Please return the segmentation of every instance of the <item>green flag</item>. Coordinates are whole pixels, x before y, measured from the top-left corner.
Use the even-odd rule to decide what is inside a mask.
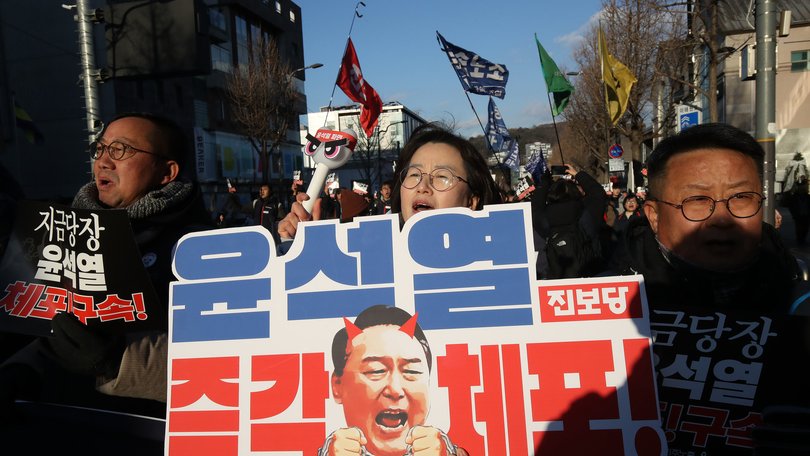
[[[552,96],[552,113],[555,117],[560,114],[564,110],[568,103],[571,95],[574,91],[574,87],[570,84],[540,43],[535,33],[536,41],[542,68],[548,91]]]

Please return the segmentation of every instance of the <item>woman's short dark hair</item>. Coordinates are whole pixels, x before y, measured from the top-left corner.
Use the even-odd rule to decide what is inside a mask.
[[[550,185],[546,200],[548,204],[560,203],[570,201],[582,199],[582,196],[576,183],[569,179],[557,179]]]
[[[472,195],[479,198],[479,202],[475,210],[479,210],[485,205],[502,203],[501,197],[490,174],[486,161],[479,151],[469,141],[454,134],[444,127],[435,123],[428,123],[416,129],[402,150],[396,164],[397,173],[408,167],[413,156],[419,148],[428,143],[446,144],[459,151],[464,163],[467,179]],[[392,190],[392,212],[401,213],[401,201],[400,197],[401,181],[398,175]]]

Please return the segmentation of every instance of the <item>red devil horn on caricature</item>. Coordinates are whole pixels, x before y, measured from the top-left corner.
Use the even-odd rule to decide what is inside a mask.
[[[352,343],[350,342],[363,331],[353,323],[347,319],[348,318],[343,317],[344,323],[347,333],[348,338],[347,343]]]
[[[412,338],[414,337],[414,332],[416,327],[418,312],[416,312],[411,318],[402,325],[401,324],[400,330]]]

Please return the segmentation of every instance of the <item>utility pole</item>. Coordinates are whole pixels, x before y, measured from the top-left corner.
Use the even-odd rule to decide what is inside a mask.
[[[61,5],[66,9],[71,10],[76,9],[76,14],[74,18],[78,24],[78,40],[80,55],[80,64],[81,70],[80,79],[83,85],[86,110],[86,121],[88,136],[88,144],[93,141],[102,128],[100,113],[97,83],[102,80],[101,71],[95,67],[94,43],[92,29],[92,25],[103,21],[101,10],[90,10],[89,5],[89,0],[77,0],[76,5]]]
[[[755,138],[762,146],[765,152],[763,189],[766,197],[764,204],[764,221],[772,225],[775,223],[775,177],[776,173],[775,160],[775,75],[776,63],[775,59],[776,37],[776,0],[756,0],[756,75]]]

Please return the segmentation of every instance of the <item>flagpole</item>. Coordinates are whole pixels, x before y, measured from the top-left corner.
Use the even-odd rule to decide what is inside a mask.
[[[603,42],[606,46],[606,38],[602,29],[600,19],[599,24],[599,36],[598,43],[600,59],[600,75],[603,86],[603,95],[605,102],[606,109],[605,114],[606,121],[605,128],[605,139],[606,141],[604,150],[609,150],[611,146],[610,141],[610,131],[612,127],[612,120],[610,114],[607,95],[608,95],[606,82],[604,76],[604,67],[605,65],[604,56],[607,51],[602,49]],[[610,168],[608,163],[606,171],[606,177],[608,182],[610,182]]]
[[[366,4],[362,1],[358,1],[355,7],[354,12],[350,26],[349,33],[348,33],[343,55],[345,56],[346,51],[348,47],[349,42],[355,21],[358,18],[362,18],[363,16],[358,10],[362,4],[365,8]],[[340,74],[340,68],[339,66],[338,74],[331,93],[326,116],[325,115],[324,127],[326,126],[328,119],[328,114],[331,110],[332,105],[335,92],[337,87]]]
[[[566,165],[563,154],[563,150],[558,131],[558,128],[556,122],[556,117],[555,117],[551,100],[550,94],[551,93],[547,92],[547,97],[552,115],[552,119],[556,138],[558,143],[559,153],[560,151],[561,164]]]

